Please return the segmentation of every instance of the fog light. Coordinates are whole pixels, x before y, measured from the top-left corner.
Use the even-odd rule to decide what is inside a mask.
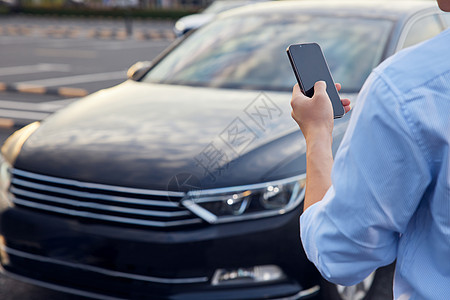
[[[236,284],[261,283],[265,283],[282,279],[286,276],[281,269],[277,266],[273,265],[265,265],[263,266],[256,266],[247,268],[227,269],[220,269],[216,270],[212,280],[211,284],[215,286],[219,285]]]

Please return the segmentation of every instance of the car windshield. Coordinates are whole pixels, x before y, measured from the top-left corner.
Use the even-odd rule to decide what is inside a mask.
[[[291,15],[273,13],[269,15],[252,15],[219,19],[204,27],[190,36],[163,59],[145,76],[144,81],[156,83],[225,88],[284,91],[289,91],[295,83],[295,78],[286,53],[287,46],[292,43],[315,42],[321,45],[335,82],[340,82],[343,86],[342,92],[357,92],[373,68],[380,62],[393,22],[385,19],[373,19],[353,17],[311,16]]]

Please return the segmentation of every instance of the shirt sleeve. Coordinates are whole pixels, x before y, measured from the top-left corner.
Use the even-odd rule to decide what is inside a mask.
[[[308,257],[328,281],[343,285],[353,285],[362,280],[377,268],[395,261],[399,236],[404,232],[422,197],[431,177],[418,138],[414,133],[415,123],[412,116],[408,113],[407,106],[401,95],[389,81],[380,74],[373,72],[367,81],[360,94],[347,130],[336,156],[332,172],[332,185],[322,200],[308,208],[302,215],[300,221],[302,243]]]

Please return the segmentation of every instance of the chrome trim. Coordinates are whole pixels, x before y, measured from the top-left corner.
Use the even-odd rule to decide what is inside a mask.
[[[181,197],[185,196],[185,193],[181,192],[154,190],[141,189],[137,188],[132,188],[93,183],[84,182],[73,180],[58,178],[50,176],[32,173],[30,172],[16,169],[12,169],[12,174],[30,178],[40,180],[61,184],[70,185],[82,188],[86,188],[106,190],[115,192],[130,193],[153,196],[166,196]]]
[[[174,221],[166,221],[162,222],[158,221],[144,220],[121,217],[87,212],[83,212],[59,207],[51,206],[29,201],[21,199],[14,197],[13,202],[16,204],[37,209],[68,215],[75,216],[83,217],[92,219],[109,221],[129,224],[159,227],[167,227],[201,223],[203,221],[200,219],[193,219]]]
[[[24,258],[37,261],[68,267],[101,274],[113,277],[120,277],[129,279],[142,281],[155,283],[170,284],[186,284],[201,283],[209,281],[208,277],[178,278],[164,278],[149,276],[133,274],[110,270],[98,267],[91,266],[83,264],[73,263],[28,253],[18,250],[13,249],[6,246],[0,245],[0,248],[10,255],[18,256]]]
[[[298,295],[300,298],[307,297],[311,296],[318,293],[320,291],[320,287],[321,286],[317,285],[305,290],[301,291]]]
[[[180,202],[183,206],[202,219],[210,224],[216,224],[247,220],[252,220],[284,214],[291,211],[300,204],[304,198],[305,192],[305,188],[300,188],[299,183],[295,186],[288,204],[282,209],[246,214],[235,216],[217,216],[196,203],[202,203],[203,197],[201,196],[204,191],[206,196],[213,193],[217,194],[221,194],[226,192],[233,193],[244,190],[252,190],[263,189],[270,185],[278,185],[306,180],[306,174],[301,175],[292,177],[286,179],[258,184],[211,190],[188,192],[187,195],[191,195],[191,198],[184,199]],[[208,200],[204,202],[210,201],[212,197],[204,197]]]
[[[320,287],[321,286],[317,285],[305,290],[303,290],[296,294],[291,296],[280,298],[273,299],[276,300],[299,300],[303,298],[312,296],[316,294],[320,291]]]
[[[123,298],[117,298],[104,295],[75,289],[66,287],[37,280],[14,274],[14,273],[2,269],[0,272],[4,274],[10,278],[23,282],[46,288],[54,290],[72,294],[81,296],[91,298],[102,300],[127,300]],[[295,295],[286,297],[273,299],[274,300],[300,300],[306,297],[308,298],[312,296],[317,294],[320,290],[320,286],[317,285],[309,289],[301,291]]]
[[[75,289],[67,287],[49,283],[34,279],[29,278],[4,270],[0,272],[6,275],[6,276],[15,280],[45,288],[53,290],[89,298],[103,300],[127,300],[123,298],[117,298],[104,295]]]
[[[107,195],[99,193],[95,193],[76,191],[64,188],[56,187],[37,183],[26,181],[21,179],[13,178],[11,182],[17,185],[24,186],[43,191],[47,191],[79,197],[93,199],[107,200],[108,201],[126,203],[147,205],[151,206],[170,207],[177,207],[177,204],[169,201],[163,201],[142,199],[117,196],[111,195]]]
[[[138,189],[83,182],[46,176],[16,169],[12,169],[12,174],[15,175],[48,182],[98,190],[105,190],[124,193],[133,193],[142,195],[157,196],[172,196],[181,198],[181,204],[200,219],[192,219],[162,222],[158,221],[134,219],[75,210],[42,204],[29,201],[15,197],[12,201],[20,205],[63,214],[130,224],[160,227],[167,227],[201,223],[203,219],[210,224],[224,223],[245,220],[250,220],[279,215],[284,214],[292,210],[300,204],[304,197],[305,189],[295,188],[287,206],[282,209],[270,211],[263,211],[259,213],[245,214],[238,216],[233,216],[219,217],[205,209],[196,203],[197,198],[200,203],[202,198],[210,199],[205,195],[214,195],[228,193],[234,193],[239,191],[263,189],[271,185],[281,185],[297,181],[304,181],[306,178],[306,174],[299,175],[283,179],[254,184],[222,188],[192,191],[186,193],[169,191],[165,192],[161,191]],[[64,188],[50,186],[47,188],[46,184],[30,183],[13,177],[13,184],[22,185],[41,190],[45,190],[93,199],[97,198],[103,200],[120,201],[125,198],[100,194],[68,190]],[[84,202],[46,195],[45,196],[26,191],[24,192],[19,188],[22,193],[33,193],[31,197],[35,197],[40,200],[80,207],[102,209],[103,204]],[[140,209],[130,208],[123,209],[125,213],[133,213],[141,215],[167,217],[172,216],[184,216],[184,214],[173,214],[169,215],[170,212],[163,212],[156,214],[142,212]],[[141,204],[145,201],[151,201],[154,205],[158,205],[162,202],[169,207],[178,207],[177,203],[167,201],[167,202],[152,200],[139,199],[131,198],[130,203],[137,201]],[[117,211],[117,206],[108,206],[110,211]],[[109,210],[103,209],[106,213]]]
[[[72,200],[65,198],[58,197],[26,191],[15,187],[11,187],[10,191],[16,198],[20,199],[16,196],[23,196],[32,198],[44,201],[84,208],[89,208],[101,210],[107,212],[112,212],[133,214],[145,216],[153,216],[170,218],[171,217],[188,216],[190,215],[189,211],[176,211],[172,212],[160,211],[156,211],[144,209],[131,208],[125,207],[108,205],[89,202],[80,201]]]
[[[164,228],[178,226],[203,223],[202,219],[181,206],[176,202],[155,197],[173,197],[181,200],[186,194],[182,192],[161,191],[140,189],[106,185],[59,178],[37,174],[17,169],[11,169],[12,179],[10,190],[13,203],[22,206],[60,214],[120,223]]]
[[[213,224],[217,223],[218,219],[218,217],[209,211],[195,203],[196,202],[188,199],[182,201],[182,205],[190,211],[202,219],[211,224]]]
[[[196,198],[201,197],[205,195],[216,194],[226,193],[247,190],[251,190],[264,188],[270,185],[278,185],[287,183],[306,179],[306,174],[299,175],[283,179],[254,184],[238,186],[228,187],[222,188],[193,191],[187,192],[188,197]]]
[[[267,211],[259,213],[245,214],[238,216],[221,217],[217,220],[216,224],[233,222],[237,221],[252,220],[269,217],[273,216],[282,215],[291,211],[296,207],[303,201],[305,192],[305,189],[302,189],[301,193],[299,195],[293,203],[289,204],[284,209],[272,211]]]

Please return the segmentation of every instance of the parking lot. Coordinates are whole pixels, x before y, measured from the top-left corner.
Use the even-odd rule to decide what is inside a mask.
[[[134,21],[131,35],[127,35],[124,20],[74,19],[63,20],[58,19],[23,17],[1,17],[0,25],[0,145],[14,131],[31,122],[43,119],[49,114],[62,108],[83,96],[125,81],[127,68],[139,60],[151,60],[173,41],[172,29],[173,23],[168,21],[151,22],[147,21]],[[81,299],[81,297],[60,293],[12,280],[0,275],[0,299],[7,300]]]
[[[133,33],[126,37],[124,20],[94,20],[72,19],[68,20],[18,17],[3,17],[0,21],[0,45],[1,49],[0,72],[0,137],[2,141],[13,129],[42,118],[82,96],[119,83],[126,79],[126,71],[131,65],[140,60],[151,60],[174,40],[171,32],[173,24],[167,21],[153,22],[133,21]],[[79,34],[62,34],[73,31]]]

